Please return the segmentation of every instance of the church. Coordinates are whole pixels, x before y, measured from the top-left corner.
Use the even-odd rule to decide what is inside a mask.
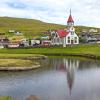
[[[62,29],[54,31],[51,31],[52,40],[50,41],[52,41],[52,45],[63,45],[63,47],[66,47],[66,45],[77,44],[79,44],[79,38],[75,32],[74,23],[74,21],[71,14],[71,10],[70,13],[69,17],[67,21],[67,28],[66,29]]]

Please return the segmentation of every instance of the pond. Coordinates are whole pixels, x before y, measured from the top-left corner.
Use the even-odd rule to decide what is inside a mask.
[[[39,96],[40,100],[99,100],[100,98],[100,62],[95,60],[87,59],[83,58],[79,58],[67,57],[68,58],[62,57],[50,57],[50,58],[43,60],[38,61],[41,63],[41,68],[32,71],[14,72],[0,72],[0,95],[5,95],[12,96],[13,100],[25,100],[26,97],[30,95],[35,95]]]

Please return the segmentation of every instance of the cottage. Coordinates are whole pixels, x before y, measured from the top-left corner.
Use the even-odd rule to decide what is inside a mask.
[[[9,45],[9,39],[5,36],[7,35],[1,34],[0,35],[0,45],[4,46],[2,47],[7,47],[8,43]]]
[[[96,29],[90,29],[89,32],[92,33],[97,33],[99,31]]]
[[[70,15],[67,22],[67,27],[64,31],[64,29],[58,30],[51,32],[52,42],[53,45],[63,45],[63,47],[66,47],[66,45],[77,44],[79,44],[79,38],[75,32],[74,23],[74,21],[71,14],[71,10],[70,12]]]
[[[41,41],[36,39],[32,39],[31,42],[31,46],[40,45],[40,43]]]
[[[20,43],[20,47],[29,47],[29,40],[28,40],[25,38],[23,38]]]

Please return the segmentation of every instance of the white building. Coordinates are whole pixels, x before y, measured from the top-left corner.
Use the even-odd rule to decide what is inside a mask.
[[[90,29],[89,32],[92,33],[97,33],[99,31],[96,29]]]
[[[31,42],[31,46],[38,45],[40,44],[40,40],[38,40],[32,39]]]
[[[52,40],[52,44],[55,45],[63,45],[63,47],[66,47],[66,45],[75,44],[79,44],[79,38],[75,32],[74,23],[73,19],[71,15],[71,11],[70,14],[70,15],[67,22],[67,27],[64,31],[64,29],[60,30],[56,30],[55,32],[51,32]]]

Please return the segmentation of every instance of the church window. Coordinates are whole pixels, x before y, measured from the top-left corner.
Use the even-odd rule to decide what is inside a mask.
[[[77,37],[75,37],[75,43],[77,43]]]
[[[71,35],[74,35],[74,32],[71,32]]]
[[[68,37],[68,43],[70,43],[70,37]]]

